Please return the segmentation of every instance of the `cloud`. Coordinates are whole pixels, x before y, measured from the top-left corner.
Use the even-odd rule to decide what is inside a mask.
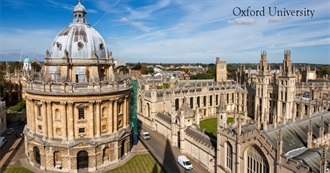
[[[130,25],[132,25],[132,26],[145,32],[148,32],[152,30],[152,28],[146,26],[139,22],[131,22]]]
[[[128,22],[128,19],[125,17],[124,17],[119,20],[119,21],[124,23]]]
[[[291,19],[290,17],[286,16],[275,16],[277,17],[273,17],[268,20],[269,23],[274,23],[287,21]]]
[[[231,24],[246,25],[255,24],[256,22],[253,18],[249,17],[240,17],[242,18],[237,18],[233,20],[229,20],[228,23]]]

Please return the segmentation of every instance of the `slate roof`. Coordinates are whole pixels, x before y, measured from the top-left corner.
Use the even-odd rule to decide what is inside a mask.
[[[185,128],[187,129],[185,130],[187,135],[195,139],[201,143],[205,144],[206,146],[211,147],[216,146],[216,139],[212,138],[211,137],[196,129],[189,126],[189,127]]]
[[[299,148],[306,147],[307,149],[307,135],[309,127],[309,123],[311,119],[311,121],[313,134],[313,138],[318,138],[319,136],[319,129],[322,125],[323,122],[324,129],[324,132],[327,133],[329,128],[328,126],[330,123],[330,112],[326,111],[322,111],[324,112],[320,112],[313,116],[305,119],[294,121],[296,122],[286,124],[282,126],[281,125],[282,130],[283,148],[283,153],[287,153],[288,152]],[[260,132],[267,137],[273,144],[276,148],[277,146],[277,142],[279,131],[279,126],[276,128]],[[321,119],[321,117],[323,117],[323,121]]]

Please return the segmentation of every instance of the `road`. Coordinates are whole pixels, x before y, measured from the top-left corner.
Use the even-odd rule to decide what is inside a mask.
[[[6,128],[14,128],[15,131],[12,134],[8,135],[7,135],[5,131],[1,136],[2,136],[6,137],[7,141],[0,149],[0,163],[5,165],[6,166],[7,159],[11,159],[10,154],[13,152],[14,148],[12,148],[13,145],[17,139],[21,137],[20,134],[22,133],[24,126],[25,125],[19,125],[16,123],[15,123],[10,125]],[[0,165],[1,167],[4,165]],[[6,156],[6,158],[3,157]],[[17,134],[17,138],[16,136]]]
[[[143,126],[142,130],[148,131],[150,134],[150,140],[145,140],[141,139],[143,144],[144,143],[146,147],[156,159],[161,166],[167,171],[171,173],[207,173],[208,171],[203,167],[195,160],[191,158],[189,158],[192,163],[194,169],[190,170],[185,170],[182,166],[178,164],[177,159],[178,156],[181,155],[179,148],[175,147],[172,147],[169,140],[168,140],[162,135],[157,132],[153,131],[149,128],[145,126]]]

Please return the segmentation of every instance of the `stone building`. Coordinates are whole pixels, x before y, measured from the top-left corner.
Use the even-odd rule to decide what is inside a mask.
[[[214,81],[219,82],[226,82],[227,80],[227,65],[226,61],[220,61],[220,59],[218,56],[216,59],[216,80]]]
[[[298,71],[292,63],[290,51],[286,50],[284,53],[284,58],[283,62],[280,66],[280,69],[271,69],[271,67],[267,61],[267,52],[261,52],[261,59],[256,70],[246,70],[244,66],[239,68],[236,78],[237,82],[247,88],[248,94],[247,98],[248,116],[252,118],[256,121],[259,121],[264,128],[271,128],[282,119],[282,121],[294,121],[299,118],[304,117],[325,109],[330,106],[330,81],[318,81],[308,80],[308,82],[304,82],[309,77],[300,77],[302,73]],[[307,73],[311,72],[308,67],[306,67]],[[305,80],[300,80],[302,78]]]
[[[131,145],[131,129],[129,115],[131,89],[127,79],[123,79],[114,72],[114,60],[102,36],[86,22],[86,10],[79,0],[73,11],[74,16],[71,24],[58,33],[51,45],[50,51],[46,50],[46,56],[41,75],[35,75],[26,81],[24,89],[24,99],[26,100],[27,124],[24,130],[25,138],[25,152],[30,164],[44,171],[77,172],[82,169],[92,172],[118,162],[124,157],[130,153]]]
[[[7,127],[6,112],[6,106],[5,102],[0,100],[0,134],[2,134],[6,131]]]

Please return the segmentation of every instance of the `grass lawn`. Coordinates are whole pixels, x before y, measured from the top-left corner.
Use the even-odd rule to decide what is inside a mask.
[[[160,173],[164,172],[154,159],[152,158],[150,154],[141,154],[135,156],[129,161],[124,165],[120,167],[113,170],[106,172],[109,173],[156,173]],[[4,173],[33,173],[33,172],[25,168],[21,167],[16,167],[18,168],[9,168],[5,169]]]
[[[33,172],[25,168],[21,167],[16,167],[18,168],[9,168],[5,169],[4,173],[33,173]]]
[[[218,118],[215,117],[211,118],[200,121],[200,129],[205,129],[205,132],[211,134],[215,137],[216,137],[217,127],[217,119]],[[234,119],[233,117],[228,117],[227,120],[227,124],[232,123],[233,123]]]
[[[215,137],[216,137],[217,131],[217,118],[215,117],[213,118],[207,119],[200,121],[200,129],[205,130],[205,132],[206,132],[213,135]]]
[[[151,173],[159,173],[163,172],[161,169],[161,168],[157,163],[151,156],[150,154],[141,154],[135,156],[129,161],[124,165],[120,167],[113,170],[106,172],[109,173]]]

